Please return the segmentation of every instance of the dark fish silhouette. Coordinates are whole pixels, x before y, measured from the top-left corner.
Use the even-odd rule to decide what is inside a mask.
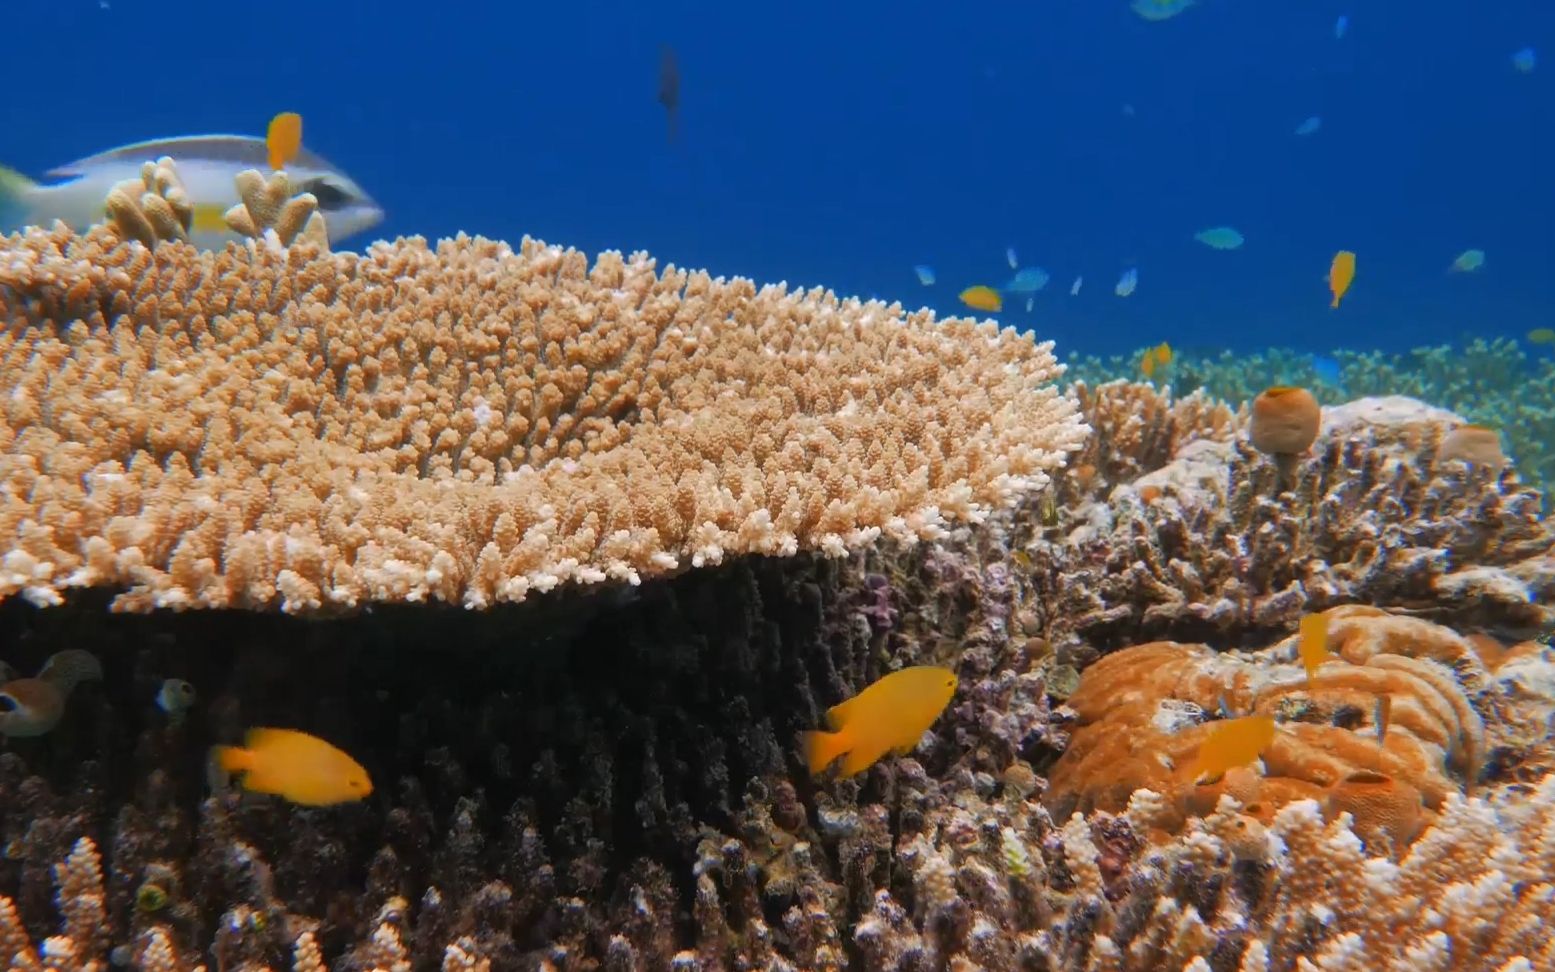
[[[680,79],[676,57],[672,49],[667,45],[662,45],[659,78],[658,102],[665,107],[667,113],[669,142],[675,142],[678,128],[678,112],[680,88]]]

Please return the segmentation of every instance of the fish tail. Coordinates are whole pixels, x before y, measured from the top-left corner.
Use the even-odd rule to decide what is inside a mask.
[[[13,170],[0,165],[0,217],[7,217],[0,221],[0,229],[10,222],[8,217],[25,212],[28,206],[28,199],[37,184],[26,176]]]
[[[1331,303],[1331,308],[1338,308],[1340,305],[1340,298],[1337,294],[1333,296]]]
[[[844,733],[834,732],[809,731],[803,734],[803,750],[811,775],[818,775],[834,761],[848,750],[848,743]]]
[[[233,774],[248,771],[253,765],[252,755],[249,750],[236,746],[216,745],[211,747],[207,764],[207,781],[211,789],[217,791],[225,790],[229,785]]]

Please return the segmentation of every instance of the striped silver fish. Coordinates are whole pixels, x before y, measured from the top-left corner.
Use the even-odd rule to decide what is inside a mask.
[[[79,232],[105,219],[105,200],[112,187],[123,180],[139,178],[143,163],[170,155],[195,211],[190,241],[203,249],[217,249],[240,237],[225,226],[224,213],[239,202],[234,179],[241,170],[271,171],[265,139],[233,135],[204,135],[146,141],[117,148],[50,170],[45,178],[63,180],[46,186],[0,166],[0,232],[11,232],[28,225],[48,226],[60,219]],[[383,220],[383,210],[351,177],[319,156],[302,148],[285,169],[296,192],[313,193],[324,216],[331,245],[376,226]]]

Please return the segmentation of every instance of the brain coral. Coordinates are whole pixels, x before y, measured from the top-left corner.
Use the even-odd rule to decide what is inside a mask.
[[[252,245],[206,254],[175,243],[151,252],[98,231],[79,237],[61,228],[0,239],[0,365],[8,391],[0,414],[0,593],[52,604],[70,586],[121,586],[117,609],[202,606],[329,612],[373,602],[432,599],[478,607],[568,582],[629,581],[739,554],[838,553],[882,534],[907,539],[938,536],[947,521],[977,519],[1042,486],[1087,433],[1074,401],[1052,386],[1062,367],[1030,334],[812,291],[765,288],[605,252],[591,267],[583,254],[526,240],[519,249],[480,239],[377,244],[362,256]]]

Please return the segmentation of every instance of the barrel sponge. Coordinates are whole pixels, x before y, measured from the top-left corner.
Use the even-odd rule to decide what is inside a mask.
[[[842,554],[885,535],[907,542],[938,537],[953,523],[979,520],[1046,486],[1088,433],[1073,396],[1060,390],[1052,345],[1006,327],[888,305],[656,265],[645,253],[586,255],[526,238],[520,246],[462,236],[431,246],[419,238],[375,244],[363,255],[248,243],[210,254],[176,242],[139,248],[98,227],[81,236],[60,227],[0,238],[0,367],[7,392],[0,406],[0,593],[52,604],[77,585],[115,588],[118,610],[201,607],[331,613],[377,603],[436,600],[478,608],[567,584],[639,580],[745,555]]]

